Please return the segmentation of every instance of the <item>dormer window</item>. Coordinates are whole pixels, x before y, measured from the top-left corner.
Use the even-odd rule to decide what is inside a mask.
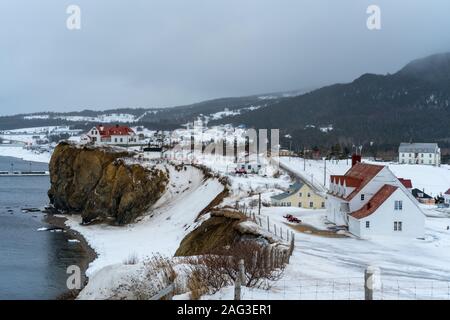
[[[365,200],[365,196],[366,195],[362,194],[361,194],[360,198],[361,196],[361,201],[364,201]]]

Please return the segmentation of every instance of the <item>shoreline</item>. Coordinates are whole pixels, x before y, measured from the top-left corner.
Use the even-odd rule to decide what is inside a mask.
[[[82,234],[74,230],[66,225],[67,218],[62,216],[56,216],[56,214],[63,215],[59,213],[53,213],[48,209],[43,211],[45,215],[43,221],[54,227],[60,228],[64,230],[73,238],[79,241],[80,246],[83,253],[83,259],[79,262],[79,266],[81,270],[81,282],[82,286],[80,290],[72,290],[66,289],[66,291],[55,297],[55,300],[75,300],[80,292],[87,284],[89,279],[86,275],[86,272],[91,262],[93,262],[98,256],[94,249],[90,247],[87,241]]]

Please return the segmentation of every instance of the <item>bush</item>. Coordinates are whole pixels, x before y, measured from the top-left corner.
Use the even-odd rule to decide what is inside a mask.
[[[212,294],[218,291],[225,286],[233,285],[240,274],[239,267],[239,261],[243,259],[245,268],[245,277],[243,285],[250,287],[254,287],[268,289],[272,281],[278,280],[281,276],[284,270],[285,262],[281,255],[277,255],[275,261],[270,251],[254,241],[242,241],[230,247],[216,250],[210,254],[196,257],[190,257],[186,260],[189,270],[189,275],[187,287],[191,292],[191,299],[197,299],[204,294]]]

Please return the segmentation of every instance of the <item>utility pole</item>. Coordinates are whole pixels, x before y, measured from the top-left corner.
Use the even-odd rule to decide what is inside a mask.
[[[262,214],[261,213],[261,193],[259,193],[259,198],[258,202],[259,200],[258,207],[258,215]]]
[[[304,166],[304,171],[306,171],[306,160],[305,147],[303,148],[303,152]]]

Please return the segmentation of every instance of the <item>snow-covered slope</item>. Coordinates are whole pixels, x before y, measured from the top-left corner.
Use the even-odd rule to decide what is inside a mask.
[[[122,263],[132,255],[141,260],[154,254],[159,253],[166,256],[173,256],[181,241],[196,225],[194,221],[201,210],[205,208],[224,188],[222,184],[216,180],[212,179],[204,181],[202,173],[194,167],[186,166],[187,170],[178,172],[172,166],[168,165],[170,177],[170,185],[167,191],[142,220],[133,224],[122,227],[103,225],[80,226],[81,218],[77,216],[70,216],[66,222],[68,226],[82,234],[98,255],[97,259],[91,263],[87,271],[87,276],[90,277],[103,267],[114,264]]]

